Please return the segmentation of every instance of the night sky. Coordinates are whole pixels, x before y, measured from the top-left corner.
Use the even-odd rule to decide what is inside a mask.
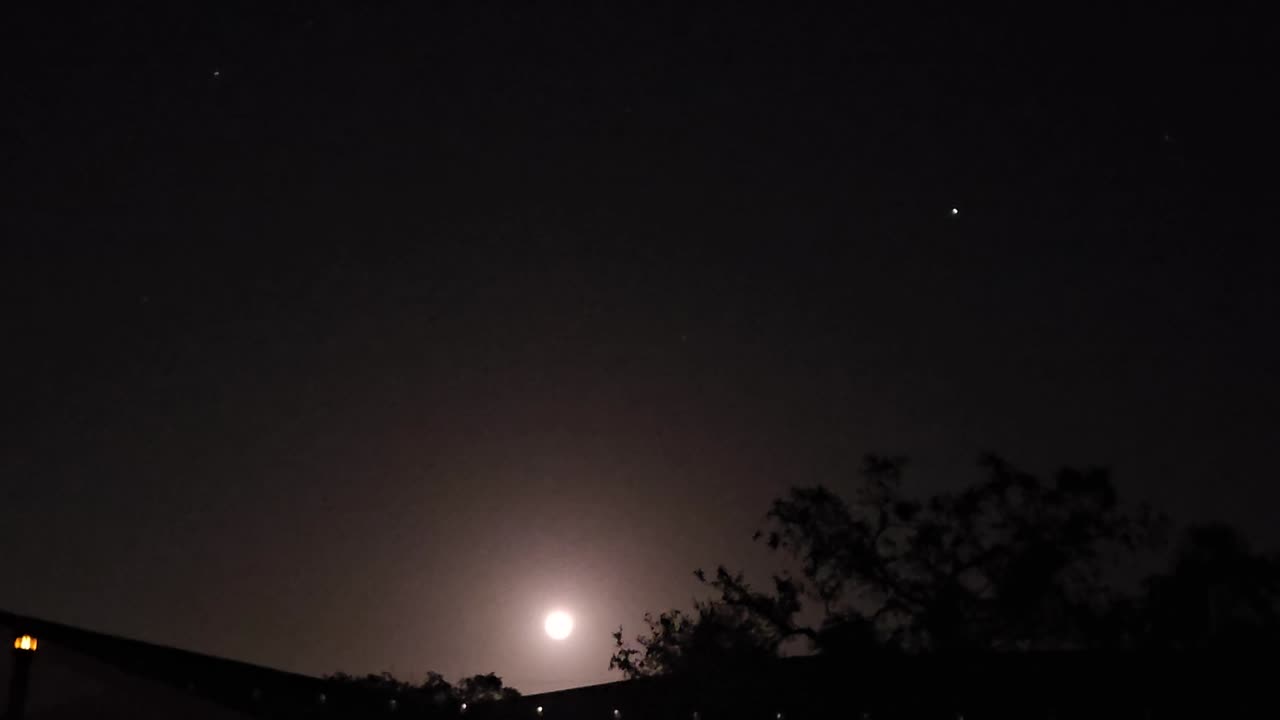
[[[392,671],[405,678],[495,671],[526,693],[608,680],[609,632],[692,597],[692,569],[721,561],[763,572],[772,561],[749,540],[771,498],[791,484],[847,481],[867,451],[911,455],[913,488],[932,492],[975,480],[978,452],[994,449],[1034,472],[1069,463],[1110,465],[1128,498],[1155,502],[1182,520],[1225,519],[1274,544],[1280,446],[1280,252],[1276,245],[1275,128],[1264,112],[1277,85],[1250,18],[1062,10],[1040,16],[852,10],[839,14],[738,3],[693,11],[682,3],[327,2],[65,3],[5,12],[0,215],[0,608],[305,673]],[[579,627],[564,644],[546,639],[540,619],[553,606],[572,610]]]

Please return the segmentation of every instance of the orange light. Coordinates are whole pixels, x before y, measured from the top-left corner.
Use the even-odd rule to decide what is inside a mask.
[[[23,635],[14,639],[14,648],[16,649],[28,651],[34,651],[37,649],[38,643],[37,639],[29,635]]]

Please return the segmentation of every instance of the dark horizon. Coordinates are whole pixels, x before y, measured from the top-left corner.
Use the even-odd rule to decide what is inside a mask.
[[[1274,517],[1280,449],[1277,247],[1264,236],[1274,138],[1263,111],[1272,81],[1251,19],[1228,14],[1041,17],[857,10],[827,14],[663,7],[606,10],[336,1],[265,8],[234,2],[197,10],[153,3],[14,11],[6,92],[2,278],[5,394],[1,448],[0,609],[307,674],[390,671],[408,680],[494,671],[525,693],[608,681],[609,633],[698,593],[691,570],[723,562],[766,573],[775,561],[750,542],[770,499],[795,483],[848,481],[869,451],[910,455],[909,487],[931,493],[976,479],[978,453],[991,450],[1038,474],[1069,464],[1110,466],[1126,500],[1151,502],[1181,521],[1228,520],[1265,548],[1280,545]],[[542,635],[543,613],[571,607],[578,627],[564,644]]]

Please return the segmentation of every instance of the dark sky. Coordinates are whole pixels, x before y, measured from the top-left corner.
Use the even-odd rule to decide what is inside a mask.
[[[1182,519],[1227,519],[1274,543],[1280,412],[1274,127],[1263,112],[1276,85],[1251,18],[1038,9],[1044,16],[798,8],[605,3],[329,2],[66,3],[6,13],[0,216],[0,515],[0,608],[303,672],[497,672],[526,692],[606,680],[610,630],[691,598],[694,566],[770,567],[748,539],[771,498],[791,483],[846,481],[866,451],[910,454],[915,488],[938,491],[975,479],[977,453],[991,449],[1036,472],[1071,463],[1111,465],[1127,497],[1155,502]],[[545,640],[539,620],[553,605],[574,611],[580,627],[565,645]]]

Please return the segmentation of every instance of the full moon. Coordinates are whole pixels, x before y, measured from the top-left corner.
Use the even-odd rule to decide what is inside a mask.
[[[554,611],[547,615],[544,622],[544,628],[547,635],[553,639],[558,640],[562,640],[568,637],[572,633],[574,625],[573,619],[568,613],[561,611]]]

